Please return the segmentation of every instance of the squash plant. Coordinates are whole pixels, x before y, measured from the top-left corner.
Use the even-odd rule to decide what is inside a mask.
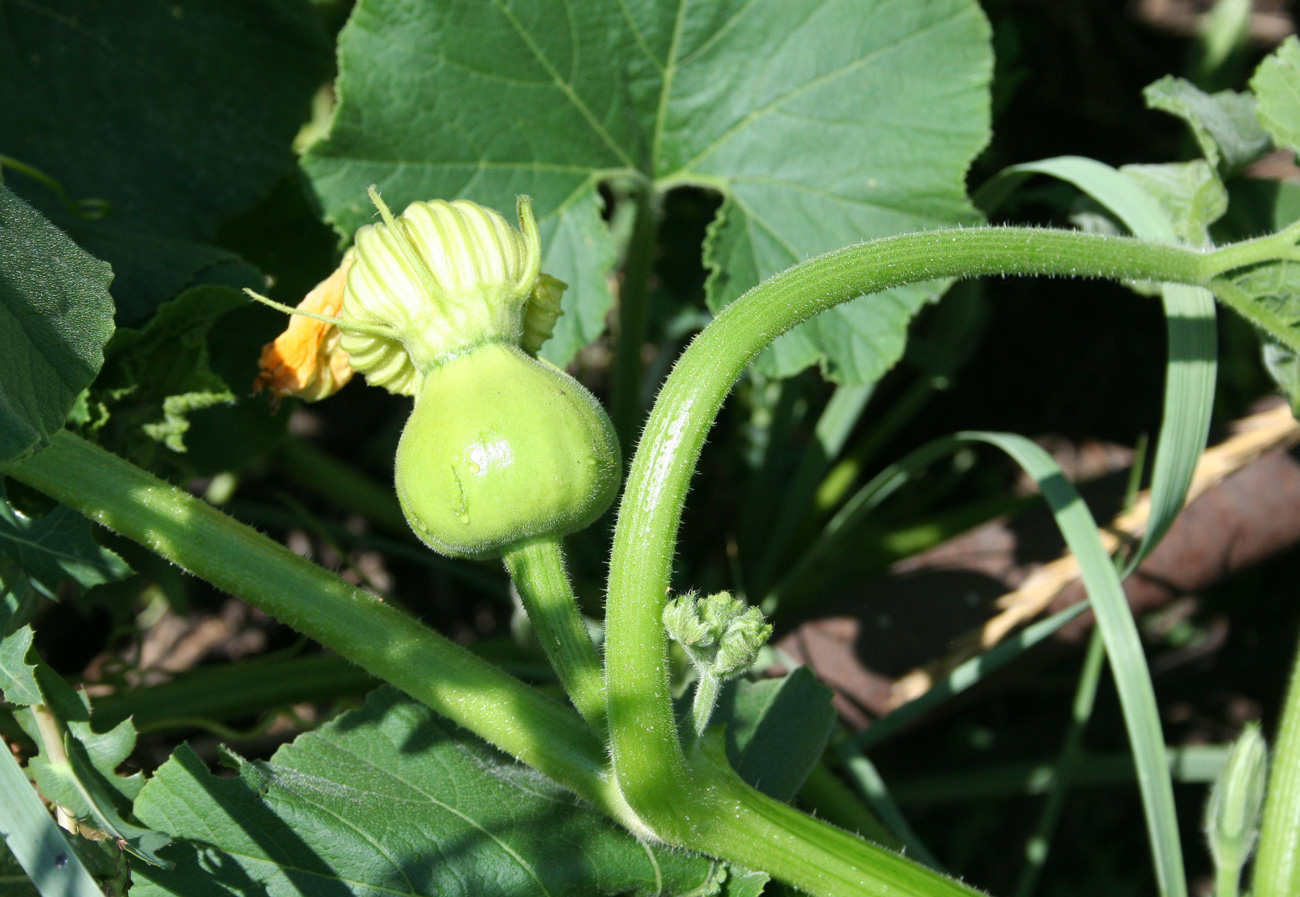
[[[830,702],[806,672],[725,686],[754,661],[788,597],[842,538],[839,528],[966,444],[1001,448],[1037,482],[1083,572],[1098,629],[1080,688],[1082,704],[1108,659],[1129,735],[1159,893],[1188,894],[1164,735],[1139,636],[1119,585],[1171,526],[1206,440],[1215,374],[1215,300],[1254,326],[1276,382],[1297,408],[1299,224],[1290,187],[1263,202],[1268,233],[1244,233],[1229,213],[1243,169],[1270,149],[1300,149],[1300,45],[1292,39],[1259,66],[1248,92],[1207,93],[1178,78],[1156,82],[1145,99],[1190,126],[1193,161],[1116,168],[1075,156],[1012,166],[966,196],[966,171],[988,139],[993,65],[989,24],[974,0],[563,4],[359,0],[339,33],[332,91],[327,27],[342,11],[287,1],[28,5],[0,4],[0,153],[1,447],[6,487],[0,546],[4,594],[0,678],[19,755],[1,757],[0,832],[32,890],[50,894],[401,893],[753,894],[790,887],[818,895],[959,895],[974,889],[903,852],[910,834],[856,807],[857,836],[794,808],[789,801],[828,748]],[[735,383],[745,377],[753,407],[781,416],[761,395],[815,365],[837,386],[821,421],[846,435],[876,383],[903,355],[910,320],[957,281],[987,275],[1107,278],[1161,297],[1169,332],[1165,414],[1153,463],[1151,526],[1120,566],[1102,549],[1091,514],[1044,450],[1017,435],[968,431],[924,445],[837,498],[821,538],[799,543],[803,506],[769,517],[722,591],[674,575],[683,511],[704,443]],[[285,434],[264,401],[238,400],[217,341],[255,348],[282,323],[241,291],[301,317],[310,353],[270,362],[259,379],[305,399],[324,400],[352,375],[417,399],[395,449],[396,498],[421,543],[454,559],[502,558],[562,694],[523,679],[276,542],[173,481],[197,472],[243,470]],[[224,751],[222,776],[184,745],[148,774],[122,775],[146,700],[109,719],[110,699],[89,699],[40,660],[36,639],[57,594],[120,582],[153,554],[242,599],[390,686],[261,761]],[[1257,737],[1248,731],[1216,787],[1207,822],[1222,895],[1235,894],[1255,836],[1254,895],[1283,897],[1300,891],[1300,687],[1293,681],[1267,773]],[[651,287],[663,203],[682,188],[722,197],[703,242],[707,319],[660,384],[642,349],[663,318]],[[1102,231],[983,224],[1029,176],[1064,179],[1091,199]],[[570,583],[570,545],[608,553],[599,644]],[[605,371],[609,413],[563,367],[593,344],[615,347]],[[590,528],[620,490],[611,543]],[[685,700],[675,650],[694,666],[693,709]],[[851,740],[832,749],[853,771],[867,762]],[[316,478],[325,492],[351,482],[336,468]],[[342,242],[321,250],[321,219]],[[469,582],[483,567],[440,567]],[[360,490],[376,516],[394,507]],[[317,282],[314,304],[287,307]],[[518,230],[494,211],[518,208]]]

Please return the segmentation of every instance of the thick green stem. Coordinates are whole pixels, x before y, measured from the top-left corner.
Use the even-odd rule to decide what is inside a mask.
[[[641,384],[644,367],[641,354],[649,322],[649,283],[653,267],[657,223],[652,188],[649,184],[638,184],[629,197],[635,204],[634,220],[619,291],[618,306],[618,342],[612,371],[611,406],[611,419],[626,457],[634,443],[642,415]]]
[[[800,788],[797,800],[814,814],[834,824],[896,851],[902,849],[903,845],[896,835],[886,827],[866,804],[831,771],[824,761],[818,761]]]
[[[903,235],[857,245],[807,261],[759,285],[726,308],[687,349],[663,388],[645,428],[625,488],[611,557],[606,645],[609,716],[615,770],[629,804],[666,840],[713,849],[696,841],[701,785],[687,767],[671,708],[665,635],[660,620],[669,584],[671,562],[688,485],[704,441],[725,398],[746,365],[776,337],[804,319],[844,301],[901,284],[938,278],[998,274],[1082,276],[1204,284],[1213,271],[1216,256],[1176,247],[1074,232],[1013,228],[982,228]],[[872,854],[859,851],[861,888],[833,893],[888,893]],[[738,818],[722,846],[729,850],[751,837],[760,851],[762,835]],[[795,870],[775,854],[757,867],[797,884]],[[828,826],[819,836],[808,835],[800,856],[818,863],[817,839],[832,831]],[[720,850],[719,855],[744,862],[739,855]]]
[[[1300,893],[1300,650],[1295,659],[1279,728],[1275,738],[1268,787],[1261,824],[1258,850],[1254,866],[1252,894],[1256,897],[1294,897]]]
[[[695,848],[749,868],[769,871],[808,893],[845,897],[849,895],[915,895],[919,897],[976,897],[977,892],[897,854],[813,818],[748,786],[729,768],[720,736],[705,736],[692,753],[688,764],[692,778],[691,799],[683,802],[670,842],[694,844]]]
[[[262,610],[317,641],[576,792],[636,832],[643,832],[607,774],[604,746],[577,714],[424,626],[420,622],[346,582],[192,496],[96,446],[65,431],[53,435],[49,447],[28,458],[0,466],[4,473],[41,491]]]
[[[566,571],[562,547],[558,537],[541,537],[513,546],[504,553],[504,561],[517,589],[535,634],[569,696],[580,713],[601,736],[605,732],[606,698],[601,660],[583,620]]]

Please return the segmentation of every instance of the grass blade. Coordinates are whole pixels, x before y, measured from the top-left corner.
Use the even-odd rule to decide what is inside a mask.
[[[946,804],[1004,799],[1012,795],[1034,796],[1049,793],[1055,773],[1055,762],[1030,760],[980,766],[898,779],[890,783],[891,794],[900,805],[933,807]],[[1227,761],[1230,744],[1171,746],[1167,751],[1168,761],[1174,781],[1181,784],[1210,785],[1218,778]],[[1084,753],[1074,768],[1070,782],[1074,789],[1134,784],[1136,775],[1131,754],[1118,752]]]
[[[1095,520],[1077,492],[1045,450],[1021,436],[1010,434],[971,432],[956,435],[960,440],[991,444],[1011,456],[1039,486],[1071,551],[1076,556],[1097,620],[1119,696],[1136,768],[1160,894],[1164,897],[1186,897],[1187,889],[1169,768],[1158,708],[1139,635],[1113,563],[1099,539]]]
[[[1015,891],[1015,897],[1028,897],[1034,891],[1046,861],[1052,835],[1056,828],[1065,797],[1073,782],[1073,774],[1082,753],[1082,737],[1093,712],[1098,683],[1105,654],[1099,630],[1094,628],[1079,680],[1072,708],[1071,721],[1054,766],[1045,801],[1034,831],[1025,846],[1026,861]]]
[[[968,431],[924,445],[882,473],[858,494],[842,514],[858,515],[881,502],[929,464],[968,442],[987,443],[1007,453],[1038,485],[1070,550],[1075,556],[1101,632],[1119,695],[1134,757],[1158,882],[1163,897],[1186,897],[1187,891],[1167,756],[1156,701],[1138,632],[1112,560],[1100,539],[1095,520],[1073,485],[1065,478],[1058,465],[1042,448],[1019,435]],[[982,657],[970,662],[979,665]]]
[[[7,749],[0,752],[0,831],[5,843],[43,897],[102,897],[103,892],[72,849],[66,837],[31,786],[16,759]]]

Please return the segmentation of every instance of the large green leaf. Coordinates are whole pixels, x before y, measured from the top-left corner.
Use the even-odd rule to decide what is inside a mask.
[[[279,750],[269,763],[240,764],[240,778],[224,779],[213,776],[191,750],[180,748],[143,789],[134,809],[145,822],[173,832],[183,843],[167,851],[178,863],[173,871],[145,868],[131,891],[134,897],[174,894],[189,897],[251,893],[268,895],[466,895],[566,895],[715,893],[720,870],[708,859],[644,845],[540,775],[500,755],[392,689],[374,693],[365,706]]]
[[[112,274],[108,265],[86,254],[47,220],[0,185],[0,460],[10,460],[47,443],[49,434],[61,428],[78,394],[87,387],[103,363],[103,347],[112,333],[112,302],[107,289]]]
[[[1142,191],[1163,209],[1174,231],[1182,242],[1195,246],[1204,246],[1209,244],[1209,227],[1223,216],[1228,206],[1227,191],[1215,171],[1206,160],[1197,159],[1186,163],[1140,164],[1123,166],[1119,171],[1138,184]]]
[[[1224,297],[1240,313],[1253,323],[1260,331],[1265,366],[1289,400],[1295,415],[1300,418],[1300,263],[1281,261],[1252,268],[1231,277],[1232,291]]]
[[[30,626],[25,626],[9,635],[0,635],[0,698],[9,703],[28,705],[42,702],[40,688],[35,676],[35,663],[27,658],[32,645],[34,634]]]
[[[1257,120],[1255,99],[1252,94],[1229,91],[1207,94],[1188,81],[1171,76],[1166,76],[1145,87],[1143,94],[1148,107],[1164,111],[1183,119],[1189,126],[1206,160],[1226,177],[1235,174],[1268,150],[1270,141]]]
[[[818,680],[809,667],[801,667],[784,677],[753,682],[741,679],[724,691],[715,713],[715,723],[724,725],[728,757],[737,773],[755,787],[780,800],[791,800],[823,753],[837,719],[832,704],[832,691]]]
[[[329,74],[328,44],[309,4],[301,0],[144,0],[123,5],[91,0],[44,0],[41,4],[0,0],[0,153],[41,170],[73,198],[106,201],[107,213],[96,221],[70,211],[56,191],[22,174],[11,176],[10,185],[93,252],[112,263],[119,276],[114,285],[121,325],[143,322],[157,303],[172,297],[202,272],[237,262],[237,255],[209,245],[218,226],[258,201],[292,168],[291,140],[308,111],[311,96]]]
[[[156,855],[156,849],[170,842],[167,835],[140,826],[130,819],[130,805],[145,782],[141,773],[121,777],[116,771],[135,747],[136,729],[129,719],[102,733],[91,727],[89,701],[84,692],[73,690],[60,676],[40,661],[31,645],[31,628],[26,627],[0,642],[0,656],[6,661],[0,672],[0,684],[7,702],[21,706],[14,715],[39,748],[39,753],[28,761],[27,771],[45,799],[81,821],[88,821],[88,832],[114,839],[119,846],[148,863],[168,864]]]
[[[1253,323],[1261,332],[1265,365],[1290,402],[1294,413],[1300,416],[1300,267],[1294,261],[1284,260],[1254,267],[1228,276],[1229,283],[1218,289],[1220,298]],[[1258,67],[1250,84],[1257,97],[1259,122],[1278,145],[1300,153],[1300,42],[1291,37]],[[1285,227],[1296,221],[1297,195],[1292,185],[1282,183],[1266,196],[1256,195],[1253,199],[1261,202],[1275,230]]]
[[[1262,62],[1251,80],[1251,87],[1257,97],[1259,122],[1278,145],[1300,153],[1300,42],[1293,36],[1285,41],[1276,52]]]
[[[0,558],[8,558],[31,586],[47,598],[53,598],[61,582],[71,581],[84,588],[122,579],[131,573],[130,567],[114,552],[99,545],[91,535],[91,523],[86,517],[61,504],[43,516],[34,518],[20,514],[8,503],[2,482],[0,484]]]
[[[330,136],[308,153],[305,164],[330,218],[344,235],[372,219],[364,189],[376,183],[396,208],[414,200],[465,196],[501,209],[513,208],[515,194],[529,193],[540,218],[548,271],[571,284],[557,334],[544,352],[561,362],[597,335],[610,301],[606,275],[616,250],[600,218],[599,183],[617,175],[652,181],[657,191],[692,183],[723,191],[728,201],[709,238],[710,304],[721,307],[755,282],[811,255],[887,233],[976,220],[962,187],[967,165],[988,137],[988,25],[973,0],[821,0],[813,5],[771,0],[536,2],[361,0],[340,39],[340,102]],[[872,380],[899,357],[906,320],[939,289],[915,287],[881,300],[842,307],[784,339],[766,364],[785,375],[824,358],[833,374],[848,380]]]
[[[121,328],[106,348],[106,370],[91,392],[90,430],[100,433],[109,445],[141,463],[149,463],[159,443],[178,453],[186,451],[185,438],[190,426],[189,414],[236,401],[230,385],[210,368],[209,333],[218,317],[247,305],[246,297],[227,287],[207,284],[187,290],[176,298],[159,306],[155,315],[142,330]]]

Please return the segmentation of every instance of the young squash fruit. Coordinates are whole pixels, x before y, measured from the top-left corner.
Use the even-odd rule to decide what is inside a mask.
[[[426,544],[445,555],[477,558],[498,556],[507,547],[538,536],[562,536],[586,527],[604,512],[616,495],[620,474],[617,442],[608,418],[593,396],[565,372],[503,342],[486,342],[429,370],[397,448],[395,478],[398,498],[412,528]]]
[[[414,202],[396,219],[372,188],[370,193],[384,221],[360,229],[349,255],[339,317],[327,318],[300,307],[295,313],[317,318],[338,328],[337,348],[370,383],[417,399],[400,439],[395,462],[395,488],[407,520],[420,539],[444,556],[494,558],[531,539],[564,536],[589,525],[609,507],[617,492],[622,469],[618,443],[608,417],[594,396],[565,372],[536,356],[559,314],[564,284],[540,272],[540,242],[528,197],[519,197],[517,231],[494,211],[467,201]]]

